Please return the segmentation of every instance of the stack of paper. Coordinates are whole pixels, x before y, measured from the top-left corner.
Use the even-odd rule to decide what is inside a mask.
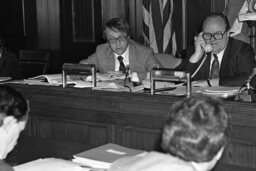
[[[146,153],[145,151],[129,148],[124,147],[116,144],[108,143],[110,144],[103,145],[93,149],[77,154],[73,156],[75,158],[71,161],[95,168],[97,168],[108,169],[113,162],[120,158],[128,156],[143,155]]]
[[[82,165],[73,162],[71,161],[61,159],[53,158],[47,158],[45,159],[40,159],[23,164],[15,166],[14,169],[16,171],[84,171],[88,170],[88,171],[92,168],[86,168],[80,166]]]

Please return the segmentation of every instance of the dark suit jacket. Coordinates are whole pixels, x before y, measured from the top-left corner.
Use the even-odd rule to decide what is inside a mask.
[[[3,49],[2,54],[0,58],[0,77],[10,77],[14,79],[18,79],[21,78],[20,75],[20,73],[18,61],[16,54],[15,54],[4,48]]]
[[[249,76],[252,72],[253,68],[256,66],[255,55],[253,49],[250,44],[248,44],[242,41],[231,38],[230,38],[227,46],[223,55],[222,62],[221,61],[220,71],[219,75],[220,79],[219,85],[224,86],[240,86],[245,83]],[[193,48],[189,48],[187,51],[186,59],[183,60],[182,64],[175,69],[180,70],[185,70],[191,73],[191,76],[200,64],[203,59],[203,58],[196,63],[190,63],[189,60],[190,57],[194,51],[194,46]],[[208,55],[202,66],[196,75],[191,79],[194,80],[204,80],[208,79],[209,75],[210,65],[210,54],[208,54]]]
[[[146,74],[152,70],[152,68],[156,67],[160,67],[162,66],[155,56],[152,49],[143,45],[137,43],[132,40],[129,40],[129,62],[130,72],[136,72],[138,75],[140,81],[141,81],[146,78]],[[96,69],[101,73],[105,73],[109,71],[115,71],[115,57],[113,52],[108,43],[107,43],[97,46],[95,53],[88,57],[88,58],[85,62],[90,64],[94,64],[96,65]]]

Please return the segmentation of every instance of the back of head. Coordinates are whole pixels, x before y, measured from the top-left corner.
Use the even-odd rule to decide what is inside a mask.
[[[228,116],[225,110],[220,101],[212,97],[207,96],[203,95],[193,95],[191,97],[178,102],[173,105],[170,112],[170,116],[165,125],[163,130],[162,145],[163,149],[167,152],[182,159],[187,161],[202,162],[207,162],[213,159],[218,153],[227,143],[227,138],[226,134],[228,125]]]
[[[22,94],[15,89],[7,85],[0,85],[0,126],[2,126],[4,118],[7,116],[13,116],[18,121],[25,120],[29,109],[27,101]]]

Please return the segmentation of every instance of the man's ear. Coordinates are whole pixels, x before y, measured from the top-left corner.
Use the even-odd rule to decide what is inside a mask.
[[[15,124],[17,120],[12,116],[8,116],[6,117],[5,117],[3,121],[3,125],[1,126],[4,130],[9,131],[10,129],[13,125],[14,124]]]

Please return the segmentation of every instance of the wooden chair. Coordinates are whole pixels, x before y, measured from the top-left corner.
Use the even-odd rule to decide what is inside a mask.
[[[25,78],[33,77],[39,75],[45,74],[48,72],[50,63],[50,52],[46,50],[20,50],[19,55],[19,65],[22,77]]]
[[[175,58],[177,57],[170,55],[172,54],[159,53],[155,53],[156,58],[158,59],[165,69],[166,68],[171,68],[173,69],[181,63],[182,59],[180,58]]]

